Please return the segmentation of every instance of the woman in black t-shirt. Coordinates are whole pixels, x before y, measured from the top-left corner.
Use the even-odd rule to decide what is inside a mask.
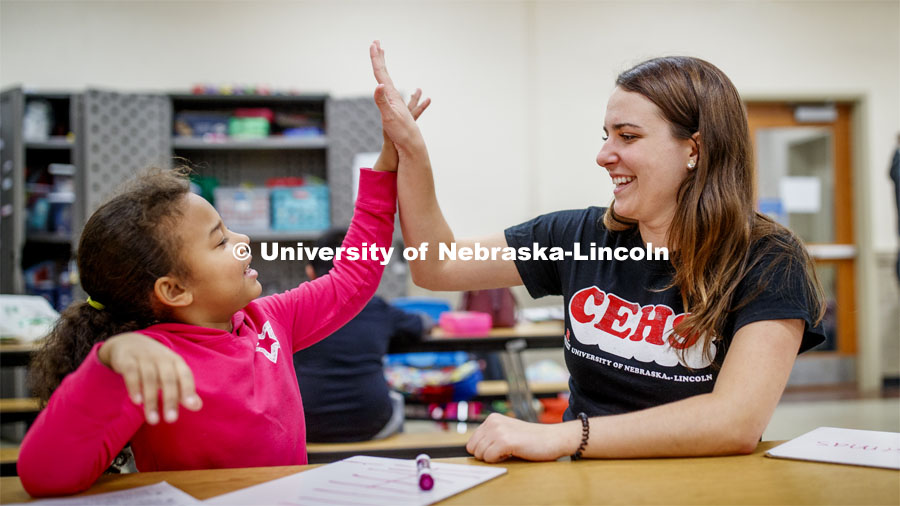
[[[746,114],[737,90],[717,67],[694,57],[667,57],[648,60],[621,74],[607,105],[603,146],[596,159],[616,184],[610,207],[552,213],[480,240],[456,240],[437,204],[429,158],[420,133],[390,80],[377,42],[369,49],[378,86],[375,93],[385,131],[400,152],[398,179],[401,224],[406,245],[415,246],[428,242],[431,250],[425,259],[409,262],[414,283],[430,290],[472,290],[524,284],[533,296],[562,294],[566,305],[565,356],[571,375],[571,395],[565,423],[541,425],[492,414],[471,438],[466,448],[477,458],[493,463],[512,456],[530,460],[554,460],[565,455],[614,458],[734,454],[753,452],[784,389],[796,355],[822,341],[823,296],[807,252],[791,232],[754,210],[755,182]],[[485,248],[502,253],[487,260],[453,260],[436,255],[439,243],[455,243],[457,247]],[[651,247],[667,247],[668,260],[646,260]],[[604,251],[617,252],[611,259],[592,260],[587,251]],[[535,254],[543,247],[549,256]]]

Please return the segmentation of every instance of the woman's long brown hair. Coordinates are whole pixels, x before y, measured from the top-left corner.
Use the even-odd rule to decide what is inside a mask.
[[[722,71],[706,61],[690,57],[663,57],[646,61],[620,74],[615,83],[625,91],[639,93],[654,103],[668,123],[675,138],[688,139],[699,132],[699,154],[696,167],[689,172],[677,191],[677,208],[668,233],[668,246],[672,253],[675,275],[670,286],[677,286],[680,290],[685,311],[690,313],[674,330],[681,336],[702,336],[696,343],[711,362],[710,343],[722,335],[728,314],[766,288],[762,283],[741,301],[734,300],[737,288],[751,269],[764,260],[768,263],[763,269],[772,269],[776,265],[803,269],[806,279],[805,294],[798,294],[798,300],[808,301],[815,321],[821,321],[825,311],[824,296],[811,260],[803,245],[789,230],[754,210],[756,192],[752,148],[745,109],[736,88]],[[635,227],[637,223],[615,214],[614,200],[604,218],[604,224],[609,230],[620,231]]]

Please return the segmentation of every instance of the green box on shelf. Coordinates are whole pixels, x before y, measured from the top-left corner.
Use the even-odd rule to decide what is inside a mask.
[[[281,231],[321,231],[330,228],[329,188],[324,185],[307,185],[296,187],[275,187],[271,189],[271,208],[272,212],[271,229]]]
[[[270,132],[270,123],[266,118],[258,117],[232,117],[229,119],[228,132],[230,137],[245,139],[256,139],[268,137]]]

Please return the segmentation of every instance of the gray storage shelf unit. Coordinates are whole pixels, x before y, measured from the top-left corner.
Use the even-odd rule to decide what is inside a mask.
[[[327,182],[327,137],[324,133],[324,120],[327,95],[217,95],[171,93],[173,123],[172,130],[172,147],[175,163],[185,163],[198,175],[204,178],[214,178],[219,187],[236,187],[246,185],[263,188],[268,179],[303,176],[313,176]],[[179,135],[177,123],[182,114],[215,114],[225,118],[233,116],[237,109],[254,109],[266,108],[274,115],[287,113],[306,115],[323,127],[322,135],[294,137],[280,135],[282,130],[273,126],[268,138],[238,138],[220,135],[210,140],[204,137]],[[259,242],[280,241],[282,246],[296,246],[297,242],[313,242],[320,236],[322,231],[284,231],[241,227],[240,224],[231,224],[226,217],[226,226],[251,238],[255,258],[253,264],[259,273],[265,294],[281,292],[293,288],[304,277],[305,262],[264,261],[259,254]]]
[[[83,224],[83,194],[79,186],[83,178],[79,134],[81,97],[78,93],[58,92],[44,92],[13,88],[0,93],[0,188],[0,293],[7,294],[33,293],[43,295],[55,302],[66,304],[77,290],[75,286],[64,287],[60,297],[59,274],[67,271],[74,252],[75,231]],[[26,139],[24,120],[27,103],[40,100],[49,106],[53,116],[48,135],[39,139]],[[69,205],[65,222],[59,222],[61,231],[51,230],[53,208],[47,209],[45,226],[40,229],[28,226],[28,205],[41,197],[49,207],[50,200],[59,205],[62,195]],[[0,373],[0,398],[22,398],[30,396],[25,381],[27,369],[20,364],[4,364]],[[74,191],[60,191],[50,186],[41,186],[36,183],[48,183],[50,164],[74,165]],[[46,261],[53,265],[53,276],[38,290],[27,290],[23,270]],[[25,435],[26,423],[17,418],[4,416],[0,434],[5,440],[18,441]],[[70,166],[64,172],[71,172]]]
[[[319,119],[323,127],[323,135],[296,137],[275,135],[258,139],[217,138],[211,141],[200,138],[177,136],[173,125],[172,151],[176,161],[186,161],[200,176],[216,178],[220,186],[233,187],[246,183],[262,187],[269,178],[296,176],[313,176],[322,180],[328,185],[331,223],[332,227],[347,227],[352,215],[352,172],[358,169],[351,166],[355,154],[380,150],[382,139],[379,113],[371,98],[334,99],[325,94],[283,95],[215,95],[170,93],[173,119],[182,111],[233,111],[240,108],[269,108],[276,114],[280,112],[308,114]],[[305,261],[264,261],[259,254],[259,242],[279,242],[279,247],[295,247],[299,241],[306,245],[315,242],[321,235],[320,231],[289,231],[230,228],[250,236],[255,257],[254,266],[259,272],[264,294],[281,292],[292,288],[305,278]],[[385,273],[378,293],[389,298],[406,294],[407,266],[393,259]]]
[[[80,94],[64,92],[43,92],[15,88],[3,91],[0,101],[0,128],[3,141],[2,158],[2,190],[0,194],[0,284],[0,293],[27,293],[23,271],[42,262],[49,261],[55,264],[54,277],[48,284],[59,286],[59,274],[67,271],[69,262],[73,257],[75,234],[83,222],[79,184],[82,179],[80,146],[78,142],[78,129],[80,121]],[[51,230],[54,216],[48,211],[46,224],[37,229],[26,225],[29,203],[55,196],[65,195],[70,204],[67,213],[60,208],[58,230]],[[26,140],[24,126],[26,108],[33,100],[49,104],[52,116],[47,137]],[[47,183],[47,169],[52,164],[74,165],[74,191],[59,193],[50,188],[39,189],[38,183]],[[60,298],[60,304],[65,304],[71,296],[69,292]],[[46,288],[36,292],[54,298]]]
[[[69,255],[75,249],[84,220],[135,172],[150,165],[169,166],[186,160],[202,175],[216,177],[223,186],[236,186],[245,181],[262,186],[268,178],[309,174],[321,178],[329,187],[331,226],[348,226],[353,211],[353,158],[357,153],[379,151],[382,143],[379,112],[370,97],[336,99],[324,94],[290,95],[197,95],[185,93],[139,94],[92,89],[79,93],[31,93],[18,88],[3,92],[0,123],[4,145],[0,151],[3,180],[11,180],[0,189],[0,293],[25,293],[21,269],[23,256],[30,256],[31,243],[64,250]],[[229,110],[265,106],[277,111],[313,110],[323,115],[326,135],[322,136],[210,142],[174,136],[173,112],[184,110]],[[76,166],[72,237],[63,237],[50,233],[25,233],[25,166],[26,158],[65,156]],[[31,97],[68,102],[69,130],[75,134],[74,139],[56,135],[41,141],[24,142],[22,128],[25,103]],[[295,286],[304,276],[302,262],[257,262],[266,294]],[[400,255],[387,267],[379,293],[391,298],[406,293],[406,268]],[[281,241],[286,245],[316,241],[320,232],[247,231],[255,241]],[[397,232],[394,246],[401,246]]]
[[[247,139],[216,141],[206,141],[202,139],[182,138],[177,137],[173,139],[173,149],[178,150],[266,150],[275,149],[286,150],[325,149],[327,145],[326,136],[317,136],[310,138],[301,138],[295,139],[287,138]]]

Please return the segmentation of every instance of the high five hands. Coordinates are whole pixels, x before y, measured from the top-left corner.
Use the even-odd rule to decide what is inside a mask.
[[[388,144],[392,142],[400,151],[407,151],[415,147],[423,147],[424,142],[415,121],[431,103],[430,97],[420,102],[422,93],[420,89],[416,89],[408,103],[404,103],[402,97],[396,88],[386,68],[384,54],[379,41],[374,41],[370,46],[370,57],[375,78],[378,83],[374,95],[375,102],[381,113],[383,130],[385,137],[385,147],[382,153],[382,157],[388,156]]]

